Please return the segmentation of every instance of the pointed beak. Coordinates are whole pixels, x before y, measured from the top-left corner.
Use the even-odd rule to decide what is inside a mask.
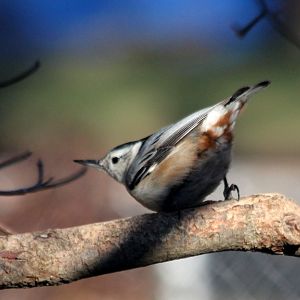
[[[85,166],[93,167],[98,168],[102,168],[102,165],[101,160],[74,160],[75,163],[78,163]]]

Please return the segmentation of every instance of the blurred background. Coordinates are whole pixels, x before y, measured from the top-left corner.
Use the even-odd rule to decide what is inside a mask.
[[[236,130],[233,164],[228,179],[239,186],[242,195],[266,192],[279,192],[295,199],[300,199],[299,177],[300,173],[300,117],[300,51],[295,44],[277,32],[267,18],[258,23],[242,40],[232,31],[232,25],[244,25],[260,13],[260,1],[245,0],[207,1],[188,0],[128,1],[68,1],[0,0],[0,81],[11,77],[27,68],[38,58],[42,64],[41,69],[32,76],[13,86],[0,90],[0,158],[4,160],[25,150],[33,150],[34,156],[30,159],[0,172],[1,190],[14,189],[34,183],[36,175],[35,163],[39,157],[44,160],[47,176],[63,177],[78,170],[72,159],[99,158],[116,145],[140,138],[199,109],[212,104],[230,95],[239,87],[268,79],[272,81],[272,85],[254,98],[240,118]],[[202,256],[84,280],[60,287],[38,288],[27,290],[0,290],[0,299],[227,299],[300,299],[300,269],[295,258],[277,257],[256,253],[226,252]],[[19,197],[1,197],[0,222],[14,231],[23,232],[65,227],[104,221],[149,212],[129,196],[123,187],[104,174],[91,170],[77,181],[60,188]],[[269,8],[279,16],[293,38],[299,36],[300,5],[298,1],[286,1],[282,9],[280,1],[268,1]],[[222,186],[209,199],[222,199]]]

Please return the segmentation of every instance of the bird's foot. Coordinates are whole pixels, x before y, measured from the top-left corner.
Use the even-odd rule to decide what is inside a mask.
[[[224,189],[223,194],[224,196],[224,200],[230,200],[235,199],[232,194],[233,191],[236,191],[237,193],[237,200],[241,199],[240,198],[240,192],[238,186],[235,184],[231,184],[230,187],[227,181],[226,177],[224,177]]]

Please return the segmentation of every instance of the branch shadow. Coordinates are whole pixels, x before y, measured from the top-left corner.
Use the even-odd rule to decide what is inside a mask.
[[[166,249],[166,253],[159,258],[156,256],[155,260],[151,261],[151,256],[161,244],[165,243],[166,237],[174,231],[178,232],[183,224],[195,214],[196,210],[191,208],[179,211],[164,213],[153,213],[140,216],[134,217],[133,226],[128,228],[124,223],[126,229],[118,237],[120,242],[113,245],[113,250],[109,252],[106,256],[97,258],[92,266],[88,270],[89,275],[85,273],[85,277],[92,275],[97,275],[116,272],[135,268],[165,261],[165,257],[168,256],[168,251],[174,253],[177,249]],[[174,238],[178,238],[178,235],[174,235]],[[122,221],[129,223],[126,219]],[[181,234],[179,238],[183,238]],[[196,214],[199,214],[198,209]],[[184,243],[184,240],[180,242]]]

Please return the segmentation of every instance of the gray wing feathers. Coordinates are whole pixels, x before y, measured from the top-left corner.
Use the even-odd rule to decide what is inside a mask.
[[[170,149],[176,145],[179,142],[195,128],[204,120],[206,116],[208,111],[209,111],[214,107],[210,107],[201,110],[190,115],[176,123],[165,128],[160,131],[149,138],[149,139],[145,148],[145,152],[142,156],[144,157],[150,152],[156,151],[161,148],[165,149],[166,148]],[[152,157],[151,161],[154,158]]]
[[[219,105],[223,105],[226,106],[233,102],[245,99],[244,102],[252,94],[269,85],[270,81],[263,81],[253,86],[245,87],[238,90],[230,97],[210,107],[205,108],[190,115],[175,124],[168,126],[155,133],[145,140],[136,158],[128,171],[127,182],[127,186],[131,189],[135,187],[143,178],[150,174],[149,170],[152,166],[161,162],[179,142],[193,130],[203,122],[209,112]]]
[[[207,112],[212,108],[206,108],[191,115],[185,118],[171,126],[161,135],[159,139],[155,145],[155,147],[167,147],[165,146],[171,147],[175,146],[180,141],[194,129],[205,119]]]
[[[145,142],[132,165],[128,173],[127,180],[128,178],[127,186],[132,189],[144,178],[149,174],[148,169],[149,171],[150,167],[161,162],[169,153],[172,149],[178,143],[194,129],[204,120],[207,115],[207,113],[219,104],[201,110],[190,115],[178,122],[162,129],[158,132],[149,137]]]

